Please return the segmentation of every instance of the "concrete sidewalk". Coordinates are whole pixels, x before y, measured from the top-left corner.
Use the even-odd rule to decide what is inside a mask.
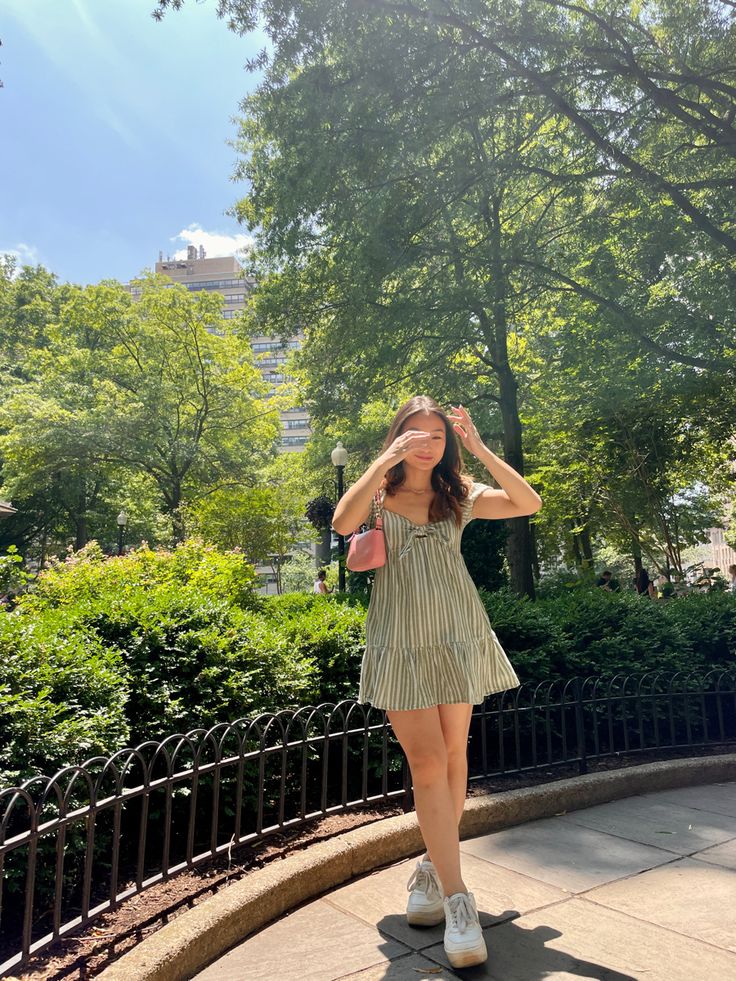
[[[535,821],[461,842],[463,877],[476,898],[489,955],[486,964],[459,970],[451,969],[443,951],[443,927],[417,928],[406,925],[406,884],[417,858],[403,861],[353,881],[290,912],[252,936],[196,976],[199,981],[354,981],[419,981],[423,979],[492,978],[504,981],[593,978],[609,981],[723,981],[736,978],[736,783],[728,782],[644,794]]]

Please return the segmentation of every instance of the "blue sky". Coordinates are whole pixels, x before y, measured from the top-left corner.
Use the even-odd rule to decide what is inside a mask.
[[[5,84],[0,93],[0,252],[14,252],[20,262],[41,263],[65,281],[92,283],[108,277],[126,281],[156,261],[160,250],[173,256],[190,244],[203,245],[209,256],[230,254],[247,243],[246,230],[224,213],[248,188],[231,180],[237,154],[226,142],[235,136],[239,102],[258,82],[243,66],[265,43],[263,35],[236,37],[216,15],[214,0],[189,0],[181,11],[168,13],[160,24],[151,17],[155,0],[0,0],[0,77]]]

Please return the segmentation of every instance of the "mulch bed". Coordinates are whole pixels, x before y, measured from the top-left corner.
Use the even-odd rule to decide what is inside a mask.
[[[66,937],[32,960],[23,972],[11,976],[18,981],[76,981],[95,977],[131,948],[188,909],[193,908],[223,888],[271,862],[284,858],[291,853],[374,821],[404,813],[400,805],[389,803],[313,820],[300,828],[272,834],[256,846],[244,845],[233,850],[231,858],[220,857],[158,885],[126,901],[117,909],[101,916],[85,930]],[[470,783],[468,790],[469,797],[543,784],[578,775],[578,766],[572,765],[521,775],[510,775]],[[588,763],[588,772],[601,772],[662,760],[703,756],[708,757],[736,752],[736,744],[716,748],[700,749],[684,747],[681,752],[650,752],[616,756]]]

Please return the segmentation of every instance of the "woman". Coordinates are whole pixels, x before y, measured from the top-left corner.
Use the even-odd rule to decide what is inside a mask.
[[[328,594],[331,590],[327,587],[326,582],[327,575],[326,570],[322,569],[317,573],[317,578],[313,585],[313,592],[319,594]]]
[[[463,527],[473,518],[500,519],[533,514],[542,501],[527,482],[483,444],[467,411],[461,405],[448,414],[432,398],[416,396],[400,407],[391,423],[380,456],[343,496],[334,513],[333,526],[337,534],[348,535],[370,518],[375,491],[380,492],[387,557],[386,564],[377,569],[366,621],[366,647],[361,668],[359,700],[384,709],[410,765],[417,816],[427,851],[409,880],[408,923],[430,925],[445,921],[444,947],[452,966],[462,967],[483,962],[487,957],[475,902],[461,875],[458,826],[463,813],[467,782],[467,740],[473,704],[482,702],[487,694],[519,686],[519,681],[495,634],[459,551]],[[458,435],[466,449],[487,467],[501,489],[474,481],[464,473]]]
[[[646,595],[652,599],[657,599],[657,592],[654,585],[649,578],[648,571],[642,567],[637,574],[635,581],[635,587],[639,595]]]

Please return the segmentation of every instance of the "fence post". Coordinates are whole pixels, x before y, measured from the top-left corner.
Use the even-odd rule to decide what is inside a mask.
[[[579,676],[574,678],[576,733],[579,773],[584,774],[588,772],[583,715],[583,706],[581,689]]]

